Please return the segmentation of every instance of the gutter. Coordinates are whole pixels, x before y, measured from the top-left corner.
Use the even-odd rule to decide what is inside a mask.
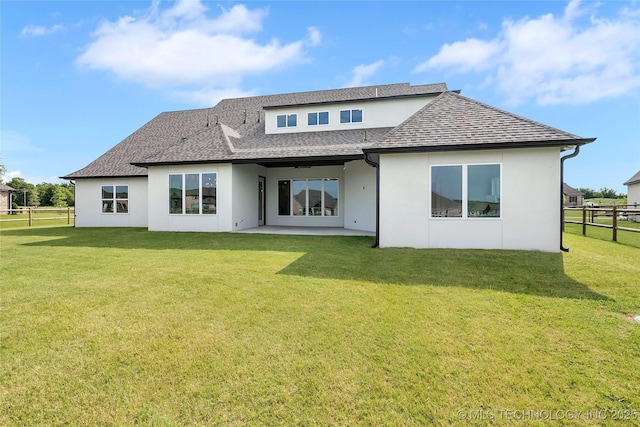
[[[364,153],[364,158],[365,162],[376,169],[376,224],[375,241],[371,248],[378,248],[379,246],[380,214],[380,171],[379,164],[370,159],[370,153]]]
[[[576,145],[573,153],[561,157],[560,174],[560,250],[564,252],[569,252],[569,248],[564,247],[563,242],[564,218],[564,212],[563,205],[564,197],[563,193],[564,173],[564,161],[570,158],[572,158],[578,155],[580,150],[580,146]]]

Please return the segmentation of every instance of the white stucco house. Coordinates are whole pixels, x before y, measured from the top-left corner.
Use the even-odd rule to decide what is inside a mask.
[[[396,84],[221,100],[214,108],[162,113],[87,166],[62,178],[75,181],[76,227],[145,227],[153,231],[231,232],[265,225],[319,227],[337,227],[375,232],[379,247],[526,249],[556,252],[561,249],[562,164],[565,158],[575,156],[581,146],[595,139],[583,138],[495,108],[448,90],[446,84],[414,85]],[[564,150],[574,150],[562,158]]]
[[[640,209],[640,171],[639,171],[623,184],[627,187],[627,202],[630,206],[636,204]],[[640,215],[629,215],[629,219],[640,222]]]

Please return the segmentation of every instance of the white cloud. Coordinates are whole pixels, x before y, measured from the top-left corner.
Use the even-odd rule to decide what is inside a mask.
[[[449,68],[461,73],[484,70],[490,68],[495,56],[499,54],[501,50],[501,46],[499,41],[493,41],[487,42],[476,39],[468,39],[461,42],[455,42],[451,44],[445,44],[441,49],[439,53],[428,60],[418,65],[413,72],[422,72],[434,68],[438,69]]]
[[[362,86],[366,84],[366,80],[374,74],[385,64],[385,60],[380,60],[373,63],[366,65],[360,65],[356,66],[353,70],[353,74],[352,79],[344,87],[353,87]]]
[[[312,46],[317,46],[315,45],[321,44],[320,43],[322,39],[322,35],[320,31],[315,27],[311,26],[312,27],[308,27],[309,41]]]
[[[573,0],[566,6],[563,17],[548,14],[535,18],[526,17],[517,21],[505,20],[498,36],[491,40],[470,39],[444,45],[437,54],[417,66],[413,72],[440,70],[456,73],[484,73],[484,82],[492,82],[514,104],[520,103],[529,98],[533,98],[540,104],[581,104],[595,101],[599,99],[619,96],[640,87],[640,22],[637,12],[625,8],[613,19],[596,18],[597,3],[583,7],[579,0]]]
[[[30,25],[23,28],[20,33],[20,36],[25,37],[33,37],[49,35],[56,33],[64,29],[63,25],[54,25],[50,27]]]
[[[160,2],[156,2],[141,16],[124,16],[113,22],[107,21],[100,24],[94,33],[94,38],[77,60],[78,64],[89,69],[110,71],[123,80],[139,83],[149,87],[165,89],[186,96],[192,87],[198,87],[193,91],[194,99],[202,99],[202,93],[226,90],[237,85],[245,75],[261,73],[306,61],[304,46],[309,43],[303,39],[284,44],[276,39],[261,43],[242,35],[262,31],[262,23],[268,13],[267,9],[249,9],[243,5],[236,5],[229,9],[221,8],[220,15],[212,19],[206,16],[207,9],[200,1],[183,0],[162,11]],[[317,29],[309,27],[309,39],[313,45],[320,41],[321,35]]]

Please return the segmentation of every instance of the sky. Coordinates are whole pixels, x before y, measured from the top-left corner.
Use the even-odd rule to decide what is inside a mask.
[[[58,178],[82,168],[162,112],[208,107],[225,98],[407,82],[413,85],[442,82],[465,96],[583,137],[598,139],[582,148],[579,156],[565,162],[565,182],[576,188],[612,188],[626,194],[624,182],[640,170],[640,3],[636,1],[388,1],[309,1],[237,2],[193,0],[179,1],[1,1],[0,8],[0,163],[6,167],[5,183],[16,175],[33,184],[64,182]]]

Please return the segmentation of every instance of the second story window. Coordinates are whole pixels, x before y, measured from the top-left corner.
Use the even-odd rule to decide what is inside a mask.
[[[349,110],[340,110],[340,123],[355,123],[363,121],[363,116],[362,109],[353,109]]]
[[[297,114],[290,114],[288,115],[278,115],[277,118],[277,127],[279,128],[290,127],[296,127],[297,125]]]
[[[308,126],[324,125],[328,125],[329,123],[329,113],[325,111],[326,112],[318,112],[308,113]]]

